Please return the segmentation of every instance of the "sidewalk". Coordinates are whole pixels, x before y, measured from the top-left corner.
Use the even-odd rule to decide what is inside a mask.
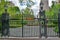
[[[44,37],[40,38],[36,37],[26,37],[28,38],[24,37],[23,38],[21,37],[19,38],[18,36],[17,38],[13,37],[12,38],[10,37],[8,38],[0,38],[0,40],[60,40],[60,38],[56,37],[50,37],[46,38]]]

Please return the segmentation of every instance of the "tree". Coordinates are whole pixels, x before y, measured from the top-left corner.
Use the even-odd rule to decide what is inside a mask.
[[[52,1],[52,6],[50,7],[54,7],[55,3],[56,2]]]
[[[49,24],[53,23],[55,28],[55,30],[53,31],[58,32],[58,9],[60,8],[60,4],[55,4],[54,6],[49,9],[51,10],[46,11],[46,17],[51,19],[48,21],[52,23]],[[55,20],[50,20],[53,19]]]
[[[13,7],[9,6],[11,5],[6,5],[9,7],[7,9],[10,16],[10,18],[18,18],[19,19],[21,17],[19,8],[18,7],[13,5]],[[6,3],[4,0],[0,3],[0,17],[1,17],[1,15],[4,11],[4,7],[5,3],[9,4],[11,3],[7,1]],[[16,15],[17,11],[19,15],[18,16]],[[0,23],[0,30],[1,28],[1,21]],[[0,19],[1,19],[1,18],[0,18]]]
[[[25,18],[34,18],[33,11],[32,11],[27,7],[24,11],[24,15],[23,13],[24,17]]]
[[[1,2],[5,2],[5,0],[1,0]]]
[[[32,0],[28,0],[27,3],[27,7],[30,7],[35,4]]]
[[[26,0],[26,3],[27,7],[30,7],[35,4],[34,3],[32,0]],[[23,3],[24,0],[20,0],[20,3]]]
[[[24,2],[22,1],[24,0],[19,0],[20,3]]]

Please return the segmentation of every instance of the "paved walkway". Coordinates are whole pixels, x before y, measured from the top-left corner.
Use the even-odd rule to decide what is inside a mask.
[[[23,29],[23,35],[26,37],[39,37],[39,26],[24,26]],[[21,37],[22,35],[22,27],[18,28],[10,28],[10,36],[13,37]],[[47,28],[47,35],[50,36],[56,36],[58,34],[56,33],[52,30],[55,28]],[[43,30],[43,29],[42,28],[42,30]]]
[[[50,37],[46,38],[42,37],[43,38],[0,38],[0,40],[60,40],[60,38],[56,37]]]

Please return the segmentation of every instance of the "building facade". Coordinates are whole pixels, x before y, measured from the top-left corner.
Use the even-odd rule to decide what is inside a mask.
[[[57,3],[60,3],[60,0],[55,0]],[[53,0],[52,0],[52,1],[53,1]]]
[[[42,0],[44,6],[43,7],[44,10],[49,10],[49,5],[48,0]]]
[[[60,3],[60,0],[58,0],[58,3]]]

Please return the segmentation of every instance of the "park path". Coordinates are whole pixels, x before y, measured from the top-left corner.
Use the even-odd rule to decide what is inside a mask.
[[[39,37],[39,26],[24,26],[23,29],[23,36],[26,37]],[[10,28],[10,37],[22,37],[22,27],[18,28]],[[56,36],[58,34],[53,31],[53,29],[55,28],[47,28],[47,35],[50,36]],[[42,30],[43,30],[43,29],[42,28]]]
[[[43,38],[0,38],[0,40],[60,40],[60,38],[56,37],[50,37],[46,38],[42,37]]]

